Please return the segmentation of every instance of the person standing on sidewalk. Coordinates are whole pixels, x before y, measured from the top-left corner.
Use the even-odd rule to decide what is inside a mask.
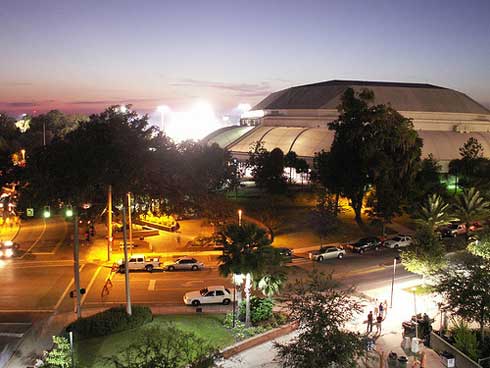
[[[381,318],[384,318],[384,304],[381,302],[379,305],[379,316],[381,316]]]
[[[367,317],[367,332],[368,334],[372,332],[373,328],[373,313],[374,312],[370,311]]]
[[[381,315],[382,314],[379,314],[376,319],[376,334],[379,335],[381,334],[381,326],[383,319]]]

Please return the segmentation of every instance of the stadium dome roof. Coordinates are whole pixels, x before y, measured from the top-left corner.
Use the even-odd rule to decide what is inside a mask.
[[[429,84],[413,83],[386,82],[339,80],[332,80],[323,82],[292,87],[271,94],[251,109],[254,110],[306,109],[335,109],[339,106],[341,97],[344,91],[349,88],[359,91],[365,88],[372,90],[375,95],[375,104],[389,104],[398,111],[438,112],[455,113],[490,114],[489,110],[463,93],[450,89]]]

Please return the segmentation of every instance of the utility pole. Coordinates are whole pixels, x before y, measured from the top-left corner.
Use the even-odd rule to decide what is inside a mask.
[[[128,216],[129,234],[129,238],[130,254],[132,257],[133,251],[133,247],[132,228],[131,209],[131,193],[129,192],[127,193],[128,205]]]
[[[113,186],[109,185],[108,190],[107,209],[108,217],[108,233],[107,237],[108,241],[107,248],[107,255],[108,259],[106,260],[110,261],[111,260],[112,252],[113,232],[112,234],[112,187]]]
[[[75,298],[76,296],[76,308],[77,318],[81,318],[81,303],[80,284],[79,261],[79,242],[78,215],[79,214],[75,213],[74,220],[74,246],[73,250],[74,252],[73,256],[74,260],[74,278],[76,293]]]
[[[124,205],[122,209],[123,225],[123,230],[124,252],[124,256],[125,274],[125,278],[126,300],[126,310],[128,315],[132,315],[131,302],[130,293],[129,270],[128,256],[127,247],[127,241],[126,218],[126,213]]]
[[[46,123],[44,119],[43,121],[43,147],[47,146],[46,145]]]

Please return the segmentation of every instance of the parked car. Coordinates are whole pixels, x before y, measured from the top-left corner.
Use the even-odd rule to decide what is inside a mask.
[[[379,249],[381,245],[381,241],[379,238],[375,237],[367,237],[359,240],[351,245],[352,251],[356,253],[362,254],[366,251],[373,250],[377,250]]]
[[[144,270],[148,272],[152,272],[153,270],[162,266],[159,257],[147,257],[143,254],[133,254],[128,260],[128,267],[129,271],[138,270]],[[118,261],[119,267],[119,271],[122,272],[125,270],[125,266],[124,259]]]
[[[292,249],[283,247],[279,247],[281,248],[277,248],[277,249],[279,253],[286,261],[291,262],[292,260],[293,255],[294,251]]]
[[[309,254],[309,258],[314,261],[322,262],[325,259],[330,259],[335,258],[342,259],[345,255],[345,250],[341,247],[331,246],[327,246],[325,247],[321,247],[318,251],[310,252]]]
[[[193,291],[185,293],[183,300],[186,305],[198,306],[202,304],[209,304],[218,303],[226,305],[230,304],[231,300],[231,291],[223,286],[209,286],[206,288],[204,288],[198,291]]]
[[[412,245],[413,241],[411,236],[407,235],[399,234],[398,235],[390,239],[385,241],[383,244],[385,247],[395,249]]]
[[[187,270],[196,271],[201,269],[204,268],[204,264],[191,257],[182,257],[172,262],[165,262],[164,265],[164,269],[168,271],[183,270]]]
[[[455,222],[453,223],[452,223],[447,226],[440,229],[440,233],[442,237],[455,237],[459,235],[463,235],[467,233],[466,225],[461,223],[457,223]]]

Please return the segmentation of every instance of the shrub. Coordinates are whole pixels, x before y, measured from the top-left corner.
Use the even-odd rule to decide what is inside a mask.
[[[70,324],[67,328],[67,331],[72,331],[76,334],[78,338],[86,338],[100,336],[105,336],[114,333],[119,332],[137,327],[152,321],[153,317],[150,307],[140,306],[133,306],[131,316],[127,315],[125,307],[120,306],[118,307],[114,307],[89,317],[79,319]]]
[[[260,298],[252,296],[250,300],[250,314],[252,323],[255,324],[260,323],[258,322],[269,320],[273,315],[273,301],[268,298]],[[245,301],[242,301],[239,312],[239,316],[240,320],[245,321],[245,310],[246,306]]]
[[[455,347],[457,348],[467,355],[472,359],[476,361],[479,356],[477,336],[468,326],[465,322],[461,321],[455,325],[455,327],[452,332],[453,333],[454,343]]]

